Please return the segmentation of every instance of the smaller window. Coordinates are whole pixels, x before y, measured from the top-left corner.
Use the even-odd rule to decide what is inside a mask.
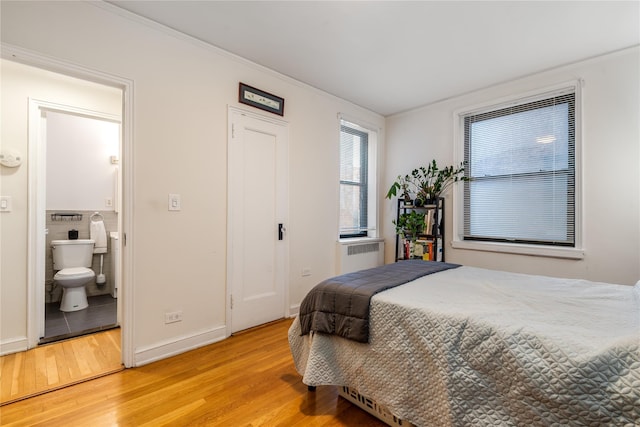
[[[371,208],[374,196],[372,190],[375,186],[375,172],[375,165],[372,161],[375,157],[372,153],[375,143],[375,133],[349,122],[340,120],[340,203],[339,232],[340,238],[361,237],[369,237],[369,232],[373,227],[373,220],[375,216],[375,208]]]

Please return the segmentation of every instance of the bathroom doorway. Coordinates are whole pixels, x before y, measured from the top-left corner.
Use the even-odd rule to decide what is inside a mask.
[[[48,343],[117,327],[119,323],[117,292],[119,281],[119,242],[118,223],[120,184],[121,180],[119,171],[121,123],[120,115],[91,111],[82,108],[38,103],[42,134],[38,145],[45,151],[45,186],[39,186],[38,191],[45,193],[45,214],[44,307],[44,325],[39,343]],[[83,286],[90,306],[76,311],[62,311],[61,302],[64,289],[54,278],[56,268],[52,261],[52,242],[70,239],[95,239],[95,244],[90,268],[96,275]],[[107,96],[114,99],[110,102],[122,104],[121,95],[117,90],[107,89]],[[95,235],[99,225],[100,235]]]

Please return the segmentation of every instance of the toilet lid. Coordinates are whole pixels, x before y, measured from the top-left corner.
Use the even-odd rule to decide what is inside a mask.
[[[73,268],[67,268],[59,271],[54,277],[54,279],[77,277],[92,277],[96,275],[91,269],[84,267],[75,267]]]

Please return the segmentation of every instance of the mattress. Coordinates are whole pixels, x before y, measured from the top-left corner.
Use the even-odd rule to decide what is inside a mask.
[[[378,294],[371,299],[370,342],[366,344],[318,333],[301,337],[299,321],[294,321],[289,332],[289,341],[295,365],[307,385],[337,385],[350,387],[374,400],[396,416],[419,426],[520,425],[640,425],[640,284],[629,286],[502,272],[465,266],[424,277]]]

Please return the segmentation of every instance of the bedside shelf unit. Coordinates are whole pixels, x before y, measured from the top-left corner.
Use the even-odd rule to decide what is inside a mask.
[[[398,223],[401,215],[412,211],[416,211],[425,214],[425,228],[422,234],[417,237],[414,247],[414,255],[410,258],[417,259],[426,259],[436,261],[445,261],[444,242],[444,212],[445,207],[444,198],[440,197],[427,203],[422,206],[406,205],[404,200],[400,199],[397,200],[397,208],[396,223]],[[407,259],[408,245],[407,239],[401,239],[400,235],[396,234],[396,261]],[[425,252],[430,255],[425,256]],[[421,248],[416,247],[420,244]]]

